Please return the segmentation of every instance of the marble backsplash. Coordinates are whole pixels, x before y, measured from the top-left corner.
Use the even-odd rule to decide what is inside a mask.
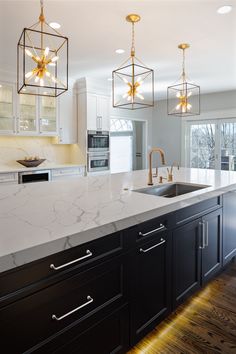
[[[5,165],[9,167],[16,166],[16,160],[23,159],[27,156],[27,157],[34,156],[38,156],[46,159],[46,163],[54,164],[75,163],[79,163],[79,158],[76,162],[72,152],[72,145],[65,145],[53,144],[53,138],[47,137],[10,137],[0,136],[0,165]]]

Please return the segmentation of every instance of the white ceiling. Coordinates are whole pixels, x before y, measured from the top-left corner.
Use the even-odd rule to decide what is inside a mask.
[[[69,65],[70,77],[74,79],[86,76],[92,78],[98,79],[109,85],[107,78],[111,76],[111,71],[119,66],[129,55],[130,43],[130,25],[124,19],[128,13],[135,12],[141,15],[142,19],[140,23],[136,25],[136,55],[148,66],[155,70],[156,86],[156,99],[164,98],[166,94],[166,87],[174,83],[180,75],[181,65],[181,54],[177,47],[180,42],[187,42],[191,43],[191,48],[187,53],[187,71],[192,81],[201,86],[202,92],[212,92],[236,89],[236,0],[229,0],[234,9],[229,15],[219,16],[216,11],[219,6],[229,3],[225,0],[187,0],[183,1],[171,0],[132,0],[108,1],[90,0],[83,1],[59,0],[44,0],[47,22],[56,21],[62,25],[60,32],[69,37],[70,43]],[[31,25],[36,22],[39,14],[39,0],[0,0],[0,70],[15,71],[16,65],[16,45],[23,28]],[[118,47],[126,50],[125,54],[119,55],[114,52]]]

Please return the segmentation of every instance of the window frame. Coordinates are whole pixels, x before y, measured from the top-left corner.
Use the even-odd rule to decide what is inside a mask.
[[[199,125],[204,124],[202,125],[211,124],[215,124],[215,170],[221,170],[221,124],[226,123],[236,123],[236,113],[234,117],[207,119],[208,118],[202,119],[198,119],[184,120],[182,128],[184,132],[183,137],[184,137],[183,142],[182,150],[183,152],[182,156],[183,156],[182,162],[183,166],[188,167],[190,167],[190,156],[191,158],[190,152],[191,148],[190,144],[191,144],[190,140],[191,138],[190,133],[192,124],[193,125]]]

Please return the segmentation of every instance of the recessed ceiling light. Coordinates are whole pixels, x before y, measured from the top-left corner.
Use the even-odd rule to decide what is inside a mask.
[[[118,54],[122,54],[126,51],[123,49],[117,49],[115,52]]]
[[[218,14],[227,14],[232,11],[232,6],[230,5],[225,5],[220,7],[219,6],[218,11],[217,9]]]
[[[1,83],[0,85],[0,89],[2,87]]]
[[[113,81],[113,79],[111,78],[106,79],[109,81]]]
[[[49,24],[51,28],[56,29],[58,29],[62,26],[58,23],[56,22],[52,22]]]

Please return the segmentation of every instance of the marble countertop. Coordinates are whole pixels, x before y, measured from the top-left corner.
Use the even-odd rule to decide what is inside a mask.
[[[137,224],[147,220],[222,194],[236,188],[236,172],[181,168],[179,171],[174,167],[174,181],[210,185],[210,187],[174,198],[165,198],[133,192],[133,189],[147,187],[147,170],[119,174],[81,177],[68,181],[58,181],[47,183],[39,183],[20,185],[0,186],[0,221],[1,225],[0,240],[0,272],[22,265],[43,257],[78,245]],[[165,175],[166,170],[159,169],[161,175]]]
[[[0,165],[0,173],[6,173],[19,172],[23,172],[29,170],[29,171],[34,170],[56,169],[64,168],[83,167],[84,167],[84,165],[76,164],[57,164],[47,163],[47,160],[37,167],[30,167],[28,168],[16,162],[11,165]]]

